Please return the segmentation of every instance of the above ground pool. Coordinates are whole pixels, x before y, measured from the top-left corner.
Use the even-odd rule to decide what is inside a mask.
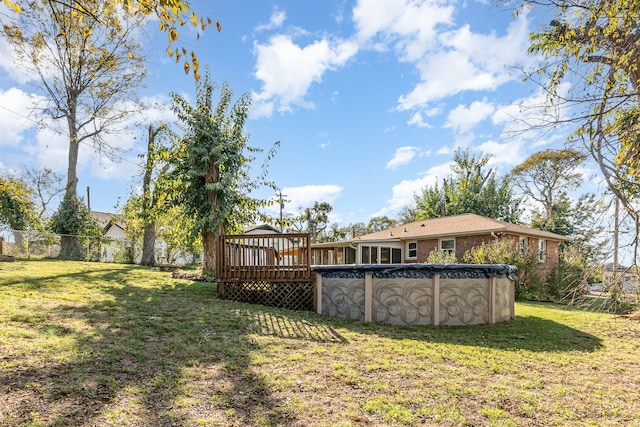
[[[319,314],[368,322],[377,322],[404,325],[444,325],[448,326],[490,324],[511,321],[514,317],[514,282],[516,278],[516,267],[507,265],[427,264],[409,264],[377,265],[353,265],[313,266],[316,277],[316,306]]]

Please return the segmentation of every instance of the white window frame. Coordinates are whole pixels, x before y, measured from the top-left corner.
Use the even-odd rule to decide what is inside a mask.
[[[393,264],[394,251],[397,256],[398,255],[397,251],[401,251],[399,257],[401,263],[402,248],[402,244],[396,245],[393,244],[389,245],[381,243],[372,243],[365,245],[360,245],[358,251],[360,264],[382,264],[382,251],[388,252],[389,257],[384,264]],[[368,250],[369,257],[365,257],[365,252]]]
[[[547,245],[546,244],[546,240],[542,239],[538,239],[538,261],[541,262],[545,262],[546,260],[546,249]]]
[[[409,241],[411,242],[407,242],[407,259],[417,259],[418,251],[418,245],[417,241]],[[416,245],[414,249],[410,249],[412,245]],[[415,253],[412,257],[411,253],[413,252]]]
[[[439,239],[439,251],[442,253],[451,253],[455,255],[456,253],[456,239],[454,238],[450,238],[448,239]],[[443,248],[443,242],[447,242],[452,240],[453,244],[453,248]]]
[[[528,251],[528,238],[525,236],[520,236],[518,242],[518,246],[520,254],[521,253],[527,253]]]

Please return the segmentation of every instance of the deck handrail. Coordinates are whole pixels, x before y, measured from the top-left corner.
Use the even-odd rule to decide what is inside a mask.
[[[286,233],[280,234],[275,233],[271,234],[263,234],[223,235],[218,239],[216,275],[221,282],[250,281],[257,282],[261,281],[270,282],[295,282],[312,280],[310,260],[310,238],[308,233]]]

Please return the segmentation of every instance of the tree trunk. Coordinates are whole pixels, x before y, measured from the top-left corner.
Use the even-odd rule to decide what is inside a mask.
[[[75,112],[72,111],[67,114],[67,119],[69,135],[68,165],[67,174],[66,195],[71,195],[76,196],[78,179],[77,176],[77,168],[79,149],[77,130],[75,120]]]
[[[142,256],[140,264],[147,266],[155,266],[155,223],[150,223],[152,224],[147,224],[144,228]]]
[[[76,117],[74,110],[67,112],[67,119],[69,135],[68,163],[67,176],[67,181],[65,189],[65,198],[62,200],[72,200],[71,197],[77,197],[77,185],[78,181],[77,174],[77,166],[79,150],[79,146],[77,130],[75,121]],[[63,259],[82,259],[82,252],[80,243],[75,235],[62,235],[60,242],[60,252],[59,257]],[[70,230],[66,230],[65,233],[74,233]],[[74,106],[75,99],[70,102]]]
[[[71,235],[62,235],[60,241],[60,252],[58,257],[62,259],[73,260],[80,260],[84,259],[84,252],[80,243],[77,236]]]
[[[219,217],[216,221],[216,226],[212,228],[205,226],[203,230],[203,246],[204,252],[203,271],[216,273],[217,253],[217,244],[219,237],[224,234],[226,227],[226,220]],[[217,158],[214,157],[209,160],[205,177],[205,189],[208,184],[219,183],[220,179],[220,172],[217,163]],[[219,215],[220,211],[220,202],[217,191],[207,190],[207,199],[211,210],[215,215]],[[207,89],[205,105],[207,111],[211,112],[211,89],[210,85]]]
[[[203,246],[204,254],[203,267],[203,271],[208,272],[215,272],[216,268],[217,256],[217,246],[218,236],[214,235],[216,234],[205,229],[203,232]]]
[[[141,265],[151,266],[155,265],[155,221],[151,212],[153,208],[154,202],[151,192],[151,181],[154,164],[154,147],[155,137],[160,129],[154,130],[152,125],[149,125],[148,132],[148,140],[147,157],[145,169],[145,173],[143,179],[143,216],[145,225],[144,230]]]

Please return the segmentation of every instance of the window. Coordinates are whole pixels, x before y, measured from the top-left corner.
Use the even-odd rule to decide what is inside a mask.
[[[416,259],[417,257],[417,242],[409,242],[407,245],[407,258],[410,259]]]
[[[392,263],[394,264],[398,264],[402,263],[401,250],[400,248],[392,248]]]
[[[539,262],[544,262],[546,259],[546,241],[541,239],[538,242],[538,258]]]
[[[371,248],[371,259],[370,263],[373,264],[378,264],[379,262],[379,256],[378,258],[379,251],[379,247],[373,246]]]
[[[370,249],[372,249],[368,246],[362,246],[361,251],[361,263],[364,264],[371,264]]]
[[[361,260],[359,261],[363,264],[384,264],[401,263],[402,250],[399,248],[380,246],[361,246],[360,251]],[[351,261],[351,255],[347,252],[345,252],[345,258],[347,261]],[[355,254],[353,254],[353,259],[352,263],[355,262]]]
[[[344,258],[345,264],[356,264],[356,252],[355,248],[347,247],[346,246],[344,254]]]
[[[455,239],[442,239],[444,240],[440,240],[440,251],[444,253],[454,254],[455,256]]]
[[[528,241],[527,237],[520,237],[519,240],[518,244],[519,252],[522,253],[527,253],[528,251]]]
[[[380,250],[380,263],[383,264],[390,264],[391,262],[391,248],[387,247],[381,247]]]

